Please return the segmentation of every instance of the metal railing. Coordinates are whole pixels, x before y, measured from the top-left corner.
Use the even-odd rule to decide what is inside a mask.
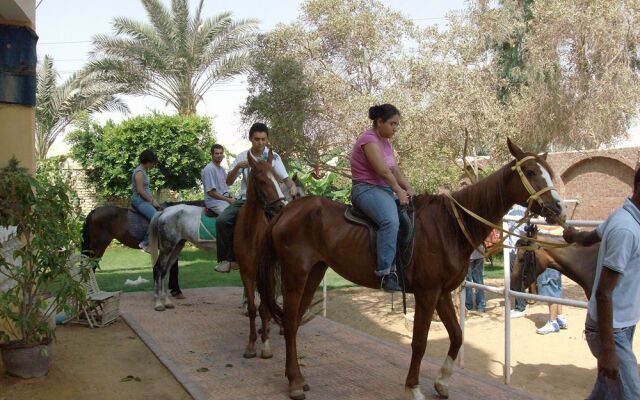
[[[505,352],[504,369],[503,371],[505,384],[510,385],[511,369],[511,356],[510,352],[511,348],[511,298],[520,298],[580,308],[587,308],[587,302],[581,301],[530,294],[512,290],[510,288],[511,274],[510,261],[511,249],[503,248],[504,262],[504,286],[500,287],[489,286],[466,281],[461,285],[460,296],[460,309],[459,316],[461,329],[464,337],[465,321],[465,308],[466,294],[465,287],[485,290],[489,292],[502,295],[504,299],[505,333]],[[594,227],[599,225],[603,221],[568,220],[567,225],[575,227]],[[503,229],[509,230],[508,222],[513,221],[520,221],[519,217],[506,216],[503,220]],[[464,369],[464,341],[459,352],[458,359],[460,367]],[[541,219],[532,219],[531,222],[537,225],[550,225]]]

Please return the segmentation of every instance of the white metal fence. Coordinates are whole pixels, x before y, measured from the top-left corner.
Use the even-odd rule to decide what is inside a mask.
[[[464,338],[465,318],[465,306],[466,294],[465,287],[480,289],[493,293],[503,295],[504,299],[505,333],[505,352],[504,369],[503,371],[505,384],[509,385],[511,372],[511,353],[510,355],[511,343],[510,339],[511,333],[511,298],[520,298],[580,308],[587,308],[587,303],[583,301],[537,295],[510,290],[511,273],[510,262],[511,249],[506,248],[503,250],[504,260],[504,278],[503,287],[497,287],[465,281],[460,292],[460,324]],[[577,227],[596,227],[603,221],[592,221],[568,220],[566,225]],[[513,221],[517,221],[521,218],[508,216],[503,219],[503,229],[508,230],[508,222]],[[460,367],[464,369],[464,343],[460,350],[458,358]],[[538,225],[549,225],[543,220],[534,218],[531,222]]]

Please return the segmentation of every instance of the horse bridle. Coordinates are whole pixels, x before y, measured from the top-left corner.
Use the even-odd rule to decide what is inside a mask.
[[[522,240],[523,245],[518,247],[523,247],[525,248],[523,256],[522,277],[521,276],[520,287],[522,292],[525,288],[525,283],[530,272],[535,278],[536,256],[533,245],[534,247],[535,243],[531,240]],[[537,231],[537,227],[532,224],[528,224],[524,227],[528,238],[532,239]]]
[[[253,185],[257,186],[255,190],[259,198],[259,200],[264,210],[269,214],[274,214],[278,212],[274,208],[274,206],[278,203],[282,201],[286,201],[284,197],[279,197],[276,199],[270,202],[268,202],[261,190],[258,189],[257,185],[255,185],[255,180]],[[252,176],[251,179],[255,179]]]
[[[557,189],[553,186],[547,186],[540,190],[536,191],[526,177],[521,166],[525,162],[531,160],[535,160],[536,156],[527,156],[519,160],[516,160],[514,166],[510,168],[517,173],[523,185],[529,194],[527,201],[527,212],[530,212],[532,203],[535,201],[542,209],[554,215],[555,211],[548,207],[541,198],[541,195],[547,192],[555,191],[559,194]],[[564,226],[564,222],[560,220],[560,225]]]

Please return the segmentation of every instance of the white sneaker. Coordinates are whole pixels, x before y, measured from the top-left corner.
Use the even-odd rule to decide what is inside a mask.
[[[510,311],[510,316],[512,319],[516,318],[520,318],[525,316],[526,315],[524,311],[521,311],[513,309],[513,310]]]
[[[566,317],[563,315],[558,315],[556,321],[560,329],[568,329],[568,323]]]
[[[559,332],[560,328],[557,322],[555,321],[548,321],[544,326],[538,329],[536,329],[536,333],[542,335]]]
[[[230,272],[231,267],[230,262],[226,261],[221,261],[215,268],[215,269],[217,272],[226,273]]]

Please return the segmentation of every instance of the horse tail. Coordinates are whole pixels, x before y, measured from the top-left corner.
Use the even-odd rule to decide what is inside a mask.
[[[152,261],[152,267],[155,267],[156,261],[158,260],[159,248],[159,221],[158,223],[159,218],[162,214],[162,211],[155,214],[152,218],[148,227],[149,233],[149,244],[148,248],[151,255]]]
[[[89,226],[92,220],[94,212],[97,210],[93,209],[87,216],[83,225],[82,232],[81,254],[88,256],[93,256],[90,252],[90,228]]]
[[[273,240],[273,228],[278,221],[282,213],[280,213],[271,220],[266,229],[258,252],[258,263],[257,286],[261,301],[267,308],[273,317],[276,323],[282,326],[283,310],[277,303],[276,298],[276,280],[279,270],[277,262]]]

